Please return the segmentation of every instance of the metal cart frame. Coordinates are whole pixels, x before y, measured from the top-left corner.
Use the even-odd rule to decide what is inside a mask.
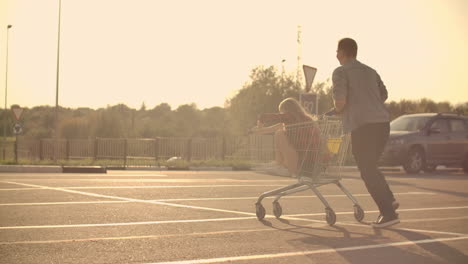
[[[286,126],[285,129],[289,139],[296,149],[299,158],[298,167],[299,171],[298,176],[298,182],[293,184],[266,192],[260,195],[255,205],[257,220],[263,220],[265,216],[266,212],[261,202],[266,197],[276,196],[273,202],[273,213],[276,218],[280,218],[282,214],[282,208],[279,201],[282,197],[310,189],[320,200],[325,208],[326,220],[328,224],[332,226],[336,223],[336,215],[330,205],[317,188],[323,185],[330,184],[334,184],[351,200],[354,205],[354,213],[355,219],[360,223],[364,217],[364,211],[352,194],[340,183],[341,177],[341,170],[349,148],[350,142],[350,135],[344,135],[342,131],[341,120],[324,117],[322,120]]]

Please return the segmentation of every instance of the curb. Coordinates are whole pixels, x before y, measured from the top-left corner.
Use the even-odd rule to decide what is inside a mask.
[[[119,170],[136,171],[165,171],[169,169],[166,167],[113,167],[109,166],[108,165],[107,170]]]
[[[93,166],[46,166],[24,165],[0,165],[0,172],[7,173],[66,173],[107,173],[107,169],[105,167]]]
[[[195,171],[232,171],[235,169],[232,167],[189,167],[188,170]]]
[[[60,166],[44,166],[24,165],[1,165],[0,168],[0,172],[22,173],[61,173],[62,171],[62,167]]]
[[[63,166],[62,168],[62,172],[65,173],[107,173],[107,171],[106,167],[94,166]]]
[[[107,173],[107,170],[116,170],[139,171],[162,171],[173,170],[196,171],[250,171],[254,172],[259,171],[264,171],[261,169],[257,169],[253,167],[249,169],[238,169],[234,167],[188,167],[184,168],[170,167],[122,167],[108,166],[110,167],[100,166],[57,166],[23,165],[0,165],[0,172],[7,173],[7,172],[14,173]],[[380,170],[386,172],[398,172],[403,171],[401,167],[380,167]],[[341,172],[359,172],[357,166],[341,166]],[[458,168],[441,168],[438,170],[446,172],[456,172],[461,170]]]

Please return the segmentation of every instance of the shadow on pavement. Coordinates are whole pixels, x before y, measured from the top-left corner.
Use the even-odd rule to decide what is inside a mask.
[[[455,173],[435,174],[411,174],[409,175],[400,173],[396,174],[385,172],[383,172],[387,181],[389,185],[394,186],[406,186],[415,188],[420,190],[451,195],[466,198],[468,198],[468,192],[464,192],[444,190],[439,188],[435,188],[427,187],[422,184],[416,184],[398,181],[399,178],[406,179],[419,179],[423,180],[432,179],[441,179],[445,181],[456,180],[468,180],[468,175],[464,174]],[[342,178],[345,179],[361,179],[354,176],[343,175]]]
[[[443,260],[443,263],[468,263],[468,256],[456,249],[447,245],[447,244],[440,242],[436,242],[432,243],[423,243],[415,245],[434,255]],[[426,235],[419,233],[411,231],[396,229],[389,229],[405,238],[410,241],[417,241],[421,240],[432,239],[432,238]]]
[[[351,250],[337,250],[336,252],[341,258],[343,263],[369,264],[386,263],[413,263],[417,264],[440,263],[468,263],[468,256],[442,242],[434,242],[430,243],[415,244],[410,246],[390,246],[379,248]],[[265,220],[261,221],[264,225],[281,231],[300,235],[303,237],[287,241],[288,243],[299,251],[307,251],[325,249],[335,249],[374,245],[397,242],[389,237],[384,236],[381,229],[374,229],[372,234],[369,233],[353,232],[341,226],[323,227],[315,227],[296,225],[285,219],[276,219],[279,221],[292,227],[290,228],[283,228],[275,227],[272,222]],[[394,232],[404,238],[403,241],[418,241],[434,238],[423,234],[410,231],[395,229],[386,229]],[[311,263],[315,263],[319,260],[322,263],[335,263],[336,261],[331,259],[327,262],[322,255],[310,254],[312,255],[304,255],[311,260]],[[330,236],[316,235],[317,231],[334,232]],[[413,247],[419,247],[420,250],[415,251]],[[338,232],[339,237],[335,236]]]

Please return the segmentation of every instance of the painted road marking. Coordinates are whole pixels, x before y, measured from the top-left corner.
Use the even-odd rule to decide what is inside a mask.
[[[81,202],[60,202],[38,203],[8,203],[0,204],[0,206],[23,206],[46,205],[65,205],[80,204],[84,204],[115,203],[129,203],[129,201],[85,201]],[[145,201],[168,202],[196,201],[211,201],[234,200],[257,200],[259,197],[226,197],[222,198],[189,198],[169,199],[165,199],[147,200]],[[407,195],[437,195],[436,193],[426,192],[410,192],[406,193],[393,193],[398,196]],[[311,198],[317,198],[313,195],[308,196],[287,196],[281,198],[283,199],[288,199]],[[337,195],[322,195],[327,198],[336,197],[348,197],[344,194]],[[355,194],[354,197],[369,197],[369,194]],[[274,197],[267,197],[264,199],[274,199]],[[30,188],[35,189],[44,190],[43,188]],[[23,189],[28,189],[27,187]]]
[[[43,188],[43,189],[56,190],[71,193],[79,194],[94,197],[106,198],[110,199],[127,201],[132,202],[146,203],[153,204],[170,206],[175,207],[187,208],[221,212],[239,214],[252,216],[256,214],[254,213],[242,212],[238,211],[218,209],[206,207],[185,205],[163,202],[159,202],[155,201],[145,200],[129,198],[114,196],[97,194],[93,193],[79,191],[61,188],[36,185],[13,182],[5,182],[3,183],[15,184],[23,186]]]
[[[36,229],[59,228],[69,228],[92,227],[115,226],[145,225],[165,224],[182,223],[214,222],[225,221],[236,221],[256,219],[258,218],[255,215],[250,217],[241,217],[219,218],[196,219],[178,220],[145,221],[139,222],[128,222],[112,223],[90,224],[59,225],[45,225],[23,226],[8,226],[0,227],[0,230],[23,229]],[[457,220],[464,219],[468,218],[466,215],[461,217],[443,218],[434,218],[412,219],[405,219],[401,222],[421,222],[432,221],[453,220]],[[320,220],[302,218],[298,218],[291,215],[285,215],[280,218],[287,220],[295,220],[308,222],[321,223],[326,223],[326,221]],[[339,224],[351,226],[368,227],[367,225],[363,224],[347,222],[336,222]],[[355,212],[341,212],[336,214],[345,215],[353,215]],[[319,216],[324,216],[326,213],[318,213],[312,215]],[[272,215],[266,215],[265,218],[276,218]],[[449,234],[453,235],[454,233],[441,232],[444,234]],[[372,211],[370,212],[378,213],[378,211]]]
[[[144,239],[154,239],[175,237],[184,236],[200,236],[213,235],[228,234],[241,233],[262,232],[281,231],[285,231],[299,229],[298,227],[289,227],[291,228],[279,229],[268,228],[260,229],[256,228],[256,229],[230,230],[218,231],[206,232],[184,233],[179,234],[157,235],[135,236],[111,237],[102,237],[92,238],[74,239],[52,240],[24,241],[0,242],[0,245],[19,244],[43,244],[56,243],[79,242],[95,241],[106,240],[121,240]],[[305,225],[304,227],[323,226],[327,226],[326,222],[325,224],[316,225],[318,224]]]
[[[57,243],[80,242],[96,241],[115,240],[151,239],[156,239],[183,236],[195,236],[202,235],[200,236],[213,235],[226,234],[259,232],[284,231],[293,230],[310,227],[327,227],[328,225],[324,220],[323,222],[305,225],[300,227],[294,227],[279,229],[274,228],[252,229],[230,230],[206,232],[184,233],[180,234],[158,235],[134,236],[108,237],[99,237],[76,239],[48,240],[24,241],[20,241],[0,242],[0,245],[21,244],[46,244]],[[427,230],[410,229],[402,228],[396,228],[393,230],[399,230],[424,233],[430,233],[455,236],[466,236],[466,234],[458,233]],[[447,218],[417,219],[410,219],[416,221],[439,221],[464,219],[468,219],[468,216],[464,217]],[[231,221],[253,219],[256,217],[243,217],[238,219],[234,218],[228,219],[210,219],[213,221]],[[355,226],[364,227],[366,226],[361,224]],[[335,230],[331,230],[329,231],[335,232]],[[409,220],[405,220],[407,223]]]
[[[468,209],[468,206],[459,206],[457,207],[439,207],[419,208],[399,209],[398,208],[398,212],[402,212],[421,211],[440,210],[451,210],[464,209]],[[314,213],[312,214],[292,214],[287,216],[292,217],[312,216],[321,216],[326,214],[324,213]],[[379,213],[379,211],[375,210],[367,210],[369,211],[365,211],[365,213]],[[338,215],[343,214],[349,214],[354,212],[336,212],[334,213]]]
[[[155,221],[133,222],[114,223],[92,224],[87,224],[65,225],[49,225],[27,226],[12,226],[0,227],[0,230],[23,229],[36,229],[59,228],[69,228],[94,227],[117,226],[145,225],[163,224],[184,223],[212,222],[227,221],[234,221],[245,220],[256,219],[256,217],[234,217],[232,218],[218,218],[200,219],[178,220],[169,220]],[[274,217],[273,215],[269,217]]]
[[[56,176],[60,178],[67,177],[94,177],[98,178],[103,177],[156,177],[168,177],[168,175],[162,174],[82,174],[74,173],[72,174],[55,174]],[[29,178],[51,176],[50,174],[30,174],[18,173],[14,174],[10,173],[6,174],[0,173],[0,178],[4,177],[19,176],[22,178],[29,177]],[[52,178],[55,179],[57,178]]]
[[[205,182],[228,183],[249,183],[272,182],[284,182],[295,183],[295,181],[289,180],[247,180],[225,179],[182,179],[178,178],[164,179],[146,179],[148,178],[142,179],[138,178],[134,179],[101,179],[95,178],[97,179],[67,178],[66,179],[60,178],[46,178],[42,179],[1,179],[4,181],[14,181],[18,180],[25,181],[31,181],[36,182],[40,180],[57,182],[62,181],[74,181],[97,182],[136,182],[141,183],[145,182],[162,183],[195,183],[200,182],[207,183]]]
[[[4,189],[0,189],[0,191],[18,191],[33,190],[39,190],[43,188],[2,188]]]
[[[82,201],[80,202],[54,202],[34,203],[10,203],[0,204],[0,206],[32,206],[51,205],[69,205],[78,204],[76,205],[85,204],[97,204],[116,203],[131,203],[127,201]]]
[[[83,186],[76,187],[72,186],[68,187],[47,187],[25,188],[17,188],[17,190],[28,189],[32,190],[45,189],[50,189],[54,188],[59,189],[66,189],[70,190],[75,189],[129,189],[154,189],[177,188],[194,188],[229,187],[274,187],[285,186],[280,184],[241,184],[243,185],[231,184],[232,185],[226,184],[228,185],[171,185],[163,186],[165,185],[157,186],[95,186],[81,187]],[[11,182],[9,181],[1,181],[4,182]],[[38,186],[40,185],[35,185]]]
[[[468,239],[468,236],[464,236],[460,237],[431,239],[416,240],[414,241],[396,242],[380,244],[375,244],[362,246],[348,247],[337,248],[331,249],[323,249],[307,251],[290,252],[271,254],[251,255],[231,257],[225,257],[206,259],[197,259],[181,261],[162,262],[146,263],[149,264],[198,264],[219,263],[223,262],[244,261],[263,259],[269,259],[302,256],[327,253],[347,252],[350,251],[365,250],[381,248],[400,246],[409,246],[413,245],[434,243],[443,242],[462,240]]]
[[[10,184],[14,184],[31,187],[37,187],[47,189],[57,190],[65,192],[75,193],[89,196],[106,198],[120,200],[135,202],[148,203],[152,204],[165,205],[169,206],[204,210],[222,212],[237,214],[252,216],[255,216],[255,213],[246,212],[230,210],[226,210],[206,207],[196,206],[183,205],[163,202],[158,202],[136,199],[132,199],[128,198],[90,193],[73,190],[43,186],[12,182],[5,182]],[[282,219],[299,220],[313,222],[317,222],[321,223],[324,221],[313,220],[294,217],[286,216]],[[18,229],[22,227],[20,226],[16,227],[10,227],[10,229]],[[274,216],[268,215],[264,216],[269,218]],[[342,223],[344,225],[354,225],[350,224]],[[73,225],[74,228],[80,225]],[[41,228],[41,226],[38,226],[34,228]],[[9,227],[4,228],[0,227],[0,229],[4,229]],[[51,228],[55,226],[47,226]],[[178,221],[185,221],[183,220],[175,220]],[[457,209],[461,209],[458,206]],[[196,219],[191,221],[197,221]],[[66,225],[61,227],[67,227]],[[447,208],[446,206],[442,208]]]

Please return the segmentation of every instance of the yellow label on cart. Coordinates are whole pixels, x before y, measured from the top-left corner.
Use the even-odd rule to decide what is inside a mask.
[[[327,147],[330,153],[331,152],[333,154],[337,154],[340,148],[340,145],[342,141],[342,138],[328,138],[327,143]]]

